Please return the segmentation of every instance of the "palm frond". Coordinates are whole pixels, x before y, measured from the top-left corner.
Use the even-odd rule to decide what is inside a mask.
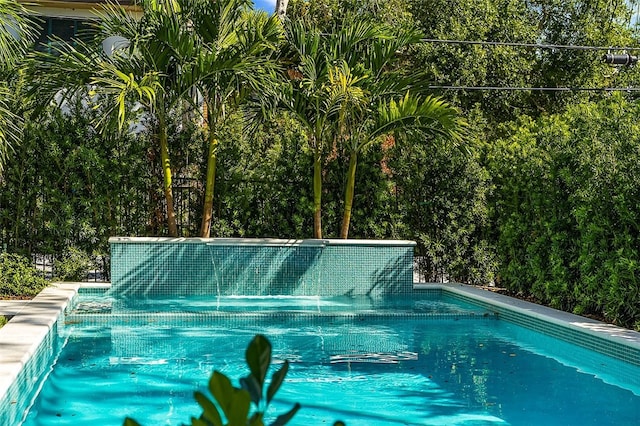
[[[34,23],[30,17],[27,9],[21,4],[14,0],[0,0],[0,67],[11,67],[14,63],[22,58],[35,37]]]
[[[325,99],[326,105],[325,111],[330,115],[338,115],[342,122],[347,115],[359,115],[366,106],[369,101],[369,97],[367,91],[359,84],[364,82],[369,77],[366,75],[354,75],[346,62],[342,61],[337,64],[329,68],[328,80],[326,86],[329,96]]]
[[[105,113],[104,116],[117,116],[118,129],[122,129],[126,121],[128,102],[138,102],[152,111],[155,106],[157,97],[163,90],[157,78],[157,73],[152,72],[144,75],[138,79],[131,73],[127,74],[121,71],[111,64],[104,62],[104,67],[95,75],[90,79],[90,85],[100,87],[100,92],[106,100],[105,104],[102,109]],[[93,108],[100,109],[102,105],[98,104]]]
[[[465,122],[459,115],[456,109],[437,97],[429,96],[423,99],[412,96],[408,93],[397,101],[393,99],[379,105],[377,117],[374,128],[369,133],[370,141],[382,135],[391,133],[399,130],[407,132],[416,131],[428,136],[441,135],[456,143],[463,140],[463,130],[466,126]]]
[[[6,162],[8,156],[13,150],[13,146],[18,142],[20,132],[21,118],[13,112],[12,105],[8,102],[11,98],[11,92],[8,87],[0,84],[0,172],[3,170],[3,166]]]
[[[284,37],[281,21],[274,16],[269,17],[265,13],[247,10],[247,3],[241,0],[236,0],[225,4],[214,3],[200,10],[210,15],[201,17],[194,25],[195,36],[199,38],[200,50],[193,68],[194,80],[207,100],[209,107],[209,113],[212,117],[221,116],[223,105],[235,107],[248,99],[251,94],[259,92],[265,100],[261,108],[276,97],[279,85],[278,75],[281,66],[271,57]],[[252,104],[256,112],[255,117],[261,116],[255,108],[259,106],[253,97]]]

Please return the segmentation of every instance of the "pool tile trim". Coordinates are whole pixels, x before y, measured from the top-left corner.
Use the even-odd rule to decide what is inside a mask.
[[[304,296],[364,295],[375,297],[390,294],[407,294],[413,291],[413,254],[415,242],[398,240],[293,240],[271,239],[132,237],[111,237],[109,241],[111,249],[111,290],[114,294],[133,296],[168,295],[181,296],[204,295],[300,295]]]
[[[65,321],[69,323],[80,323],[84,326],[126,325],[132,322],[162,326],[203,325],[212,325],[221,321],[230,324],[263,324],[265,320],[279,321],[292,319],[297,321],[304,320],[306,324],[323,324],[329,321],[338,321],[357,324],[363,321],[383,321],[402,319],[423,320],[427,319],[433,321],[442,320],[447,321],[472,320],[477,321],[498,319],[497,315],[484,312],[452,313],[444,313],[440,314],[432,313],[387,312],[383,313],[369,312],[350,313],[346,312],[285,312],[274,311],[272,312],[219,312],[197,313],[181,313],[153,315],[147,314],[122,315],[104,314],[71,314],[65,317]]]
[[[457,298],[496,312],[500,318],[532,330],[538,331],[583,347],[612,357],[640,367],[640,333],[595,320],[550,308],[475,287],[462,284],[414,284],[414,291],[439,289]]]

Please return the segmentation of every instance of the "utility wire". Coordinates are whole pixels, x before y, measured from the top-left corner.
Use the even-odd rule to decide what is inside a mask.
[[[612,46],[608,47],[600,46],[569,45],[553,44],[528,43],[484,41],[422,38],[421,41],[427,43],[455,44],[466,45],[502,46],[544,49],[560,49],[590,51],[640,51],[640,47],[628,47]],[[549,92],[635,92],[640,91],[640,88],[634,87],[612,87],[598,88],[576,87],[531,87],[497,86],[464,86],[442,85],[431,85],[428,89],[439,90],[459,90],[482,91],[526,91]]]
[[[460,86],[438,85],[433,85],[428,87],[429,89],[440,90],[479,90],[489,91],[493,90],[514,91],[537,91],[560,92],[581,92],[579,91],[588,92],[635,92],[640,91],[640,88],[636,87],[630,87],[626,88],[620,87],[591,88],[583,87],[533,87],[491,86]]]
[[[595,46],[567,45],[551,44],[522,43],[512,42],[480,41],[459,40],[443,39],[436,39],[424,38],[420,41],[428,43],[456,44],[475,45],[500,46],[523,47],[531,48],[554,49],[582,50],[591,51],[604,51],[615,50],[640,51],[640,47],[629,47],[609,46],[611,47]]]
[[[457,44],[470,45],[503,46],[532,48],[549,49],[560,49],[590,51],[609,51],[613,50],[634,51],[640,51],[640,47],[612,47],[569,45],[506,42],[486,41],[455,40],[447,39],[434,39],[424,38],[420,41],[427,43]],[[529,87],[497,86],[464,86],[442,85],[431,85],[429,89],[452,90],[463,90],[490,91],[494,90],[513,91],[563,92],[635,92],[640,91],[640,88],[632,87],[612,87],[598,88],[576,87]]]

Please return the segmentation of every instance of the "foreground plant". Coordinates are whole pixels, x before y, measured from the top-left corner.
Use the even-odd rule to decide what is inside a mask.
[[[264,390],[267,372],[271,364],[272,345],[264,335],[256,335],[247,347],[245,354],[247,364],[250,370],[250,374],[240,380],[240,388],[233,386],[229,378],[218,371],[214,371],[209,381],[209,390],[215,401],[213,401],[203,393],[196,391],[194,397],[203,410],[202,414],[198,418],[192,417],[190,425],[195,426],[263,426],[265,413],[288,372],[289,364],[286,360],[280,369],[273,374],[265,393]],[[268,425],[278,426],[287,424],[301,407],[297,402],[289,411],[279,416]],[[127,418],[122,426],[141,426],[137,421]],[[336,422],[333,426],[344,426],[343,422]],[[252,402],[255,408],[252,413],[251,406]]]

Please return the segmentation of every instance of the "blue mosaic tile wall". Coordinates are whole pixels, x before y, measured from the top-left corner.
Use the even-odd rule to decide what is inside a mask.
[[[111,292],[120,295],[277,295],[360,295],[381,296],[386,294],[411,293],[413,282],[413,243],[407,242],[386,244],[359,242],[350,245],[340,242],[305,240],[291,244],[253,244],[238,240],[227,243],[207,243],[208,240],[184,241],[132,239],[123,242],[114,237],[111,242]]]
[[[26,398],[25,395],[34,395],[39,387],[45,379],[47,371],[51,368],[53,354],[57,353],[59,342],[57,338],[58,322],[55,323],[39,346],[35,353],[30,357],[5,395],[0,401],[0,425],[16,425],[21,423],[32,401],[30,398]]]

